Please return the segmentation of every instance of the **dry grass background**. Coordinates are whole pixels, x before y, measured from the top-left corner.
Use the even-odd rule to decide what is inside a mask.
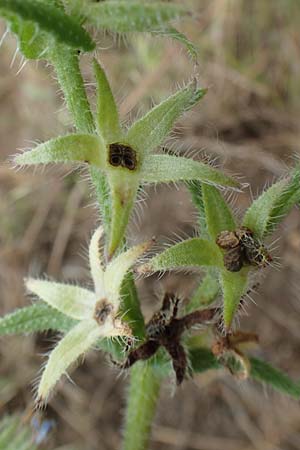
[[[228,171],[242,175],[255,193],[261,191],[266,184],[285,172],[295,153],[300,153],[300,8],[298,0],[204,0],[191,2],[198,16],[181,27],[200,48],[200,80],[211,88],[205,99],[176,128],[177,146],[182,152],[203,151]],[[51,69],[43,64],[28,63],[18,75],[19,55],[12,64],[15,47],[13,38],[6,38],[0,50],[0,190],[0,313],[4,314],[29,303],[24,293],[22,279],[27,274],[39,275],[46,273],[60,280],[75,280],[86,284],[88,274],[86,261],[82,256],[97,217],[87,181],[77,183],[78,175],[63,169],[13,171],[6,162],[8,156],[38,140],[44,140],[70,129],[68,115],[62,104]],[[169,381],[164,385],[153,431],[151,450],[296,450],[300,448],[300,405],[251,382],[238,382],[223,372],[197,375],[177,390],[170,389]],[[91,352],[80,367],[72,373],[73,385],[67,379],[59,387],[45,414],[58,424],[45,448],[51,449],[69,444],[84,450],[110,450],[119,448],[121,423],[127,379],[117,377],[101,353]],[[300,252],[300,215],[295,209],[284,222],[274,239],[279,237],[277,254],[281,259],[282,269],[267,271],[255,299],[256,305],[249,303],[247,317],[240,318],[243,328],[259,333],[261,341],[260,354],[295,377],[300,377],[300,288],[299,284]],[[180,47],[171,42],[139,37],[129,38],[116,47],[109,37],[104,37],[101,54],[119,101],[122,117],[133,117],[163,96],[193,72],[193,67]],[[32,404],[31,385],[43,360],[41,354],[51,347],[55,336],[48,334],[36,337],[18,337],[1,339],[0,396],[0,414],[24,410]],[[132,241],[154,234],[162,241],[177,234],[192,235],[196,221],[193,208],[184,187],[147,189],[148,198],[139,222],[131,225]],[[187,295],[197,276],[167,275],[159,284],[154,276],[138,282],[143,309],[147,318],[159,303],[155,295],[166,287]],[[84,58],[83,67],[91,99],[95,90],[88,58]],[[242,210],[251,202],[251,190],[247,189],[236,200],[236,206]]]

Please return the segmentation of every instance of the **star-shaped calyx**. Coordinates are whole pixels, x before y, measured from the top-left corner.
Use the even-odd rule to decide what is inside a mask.
[[[107,79],[105,73],[100,65],[94,60],[94,69],[97,82],[97,106],[95,118],[97,131],[93,134],[71,134],[53,139],[15,157],[16,165],[27,165],[76,162],[86,163],[106,174],[110,190],[110,199],[111,223],[109,228],[108,245],[108,256],[111,257],[122,241],[126,228],[136,197],[139,186],[144,183],[174,182],[186,180],[200,180],[207,183],[233,187],[238,187],[238,183],[221,172],[201,162],[187,158],[164,154],[152,154],[152,151],[162,143],[178,118],[193,106],[204,96],[206,89],[198,88],[196,80],[194,80],[152,109],[144,116],[138,120],[126,130],[121,127],[117,107]]]
[[[94,292],[78,286],[30,278],[26,280],[27,290],[36,295],[42,300],[66,315],[79,321],[62,339],[50,354],[39,384],[37,396],[39,402],[44,403],[54,386],[70,365],[94,345],[99,338],[119,336],[132,336],[131,328],[117,316],[121,300],[120,293],[122,282],[127,272],[136,261],[151,245],[152,241],[135,246],[120,254],[109,262],[104,270],[102,259],[99,249],[99,241],[103,233],[102,226],[95,231],[92,237],[89,248],[89,256],[91,275],[94,282]]]

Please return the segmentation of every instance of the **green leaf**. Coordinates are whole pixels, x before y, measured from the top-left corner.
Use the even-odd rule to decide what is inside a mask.
[[[95,133],[95,128],[94,119],[91,110],[85,89],[84,82],[79,65],[78,53],[63,45],[55,45],[49,53],[50,60],[54,67],[56,72],[59,85],[64,94],[65,100],[68,108],[78,132],[81,133]]]
[[[44,32],[38,30],[38,26],[34,23],[22,20],[16,15],[4,10],[0,10],[0,15],[8,22],[10,30],[13,33],[18,37],[18,46],[21,53],[28,59],[39,59],[43,57],[46,58],[47,52],[50,44],[51,46],[53,41],[52,37]]]
[[[211,237],[214,241],[220,232],[226,230],[230,231],[235,230],[236,226],[234,218],[229,207],[225,201],[221,193],[213,186],[202,184],[202,190],[203,200],[205,212],[206,221],[208,230]]]
[[[294,205],[300,201],[300,169],[296,168],[292,173],[290,177],[281,180],[274,184],[252,203],[246,212],[243,221],[243,225],[251,229],[258,238],[262,239],[272,232],[278,224],[287,215]]]
[[[63,314],[42,302],[38,302],[30,306],[19,309],[5,316],[0,319],[0,335],[9,335],[27,333],[40,332],[49,330],[68,331],[78,322]]]
[[[142,339],[145,335],[145,326],[144,319],[143,315],[141,311],[140,304],[137,291],[132,273],[128,273],[124,278],[121,290],[121,295],[122,301],[120,307],[120,313],[124,321],[128,322],[132,328],[133,334],[136,338]]]
[[[93,62],[94,71],[97,83],[97,103],[96,122],[98,127],[98,131],[103,137],[106,142],[117,142],[121,138],[122,134],[117,107],[108,81],[105,73],[103,69],[95,59]]]
[[[209,235],[207,227],[205,208],[203,197],[202,186],[201,182],[195,180],[193,181],[186,182],[186,185],[191,193],[192,201],[197,210],[199,214],[198,218],[198,222],[200,230],[201,237],[206,239],[209,238]]]
[[[297,399],[300,397],[300,381],[294,382],[288,375],[273,367],[268,363],[258,358],[250,357],[249,359],[251,366],[250,373],[250,377],[256,380],[267,384],[274,388],[274,389]],[[198,349],[193,349],[189,352],[189,356],[193,372],[200,373],[209,369],[221,369],[223,366],[219,363],[217,359],[209,349],[205,348],[196,348]]]
[[[299,203],[300,199],[300,169],[298,166],[292,173],[288,183],[286,187],[283,191],[278,201],[274,206],[271,213],[270,219],[268,223],[266,233],[268,234],[274,231],[278,223],[279,224],[295,205]]]
[[[189,54],[192,59],[196,60],[198,56],[198,52],[194,44],[182,33],[173,27],[169,27],[161,30],[155,31],[153,31],[154,36],[156,34],[171,38],[178,41],[180,43],[185,46]]]
[[[184,88],[180,90],[162,102],[151,110],[143,117],[134,123],[129,130],[127,134],[126,140],[132,147],[137,149],[141,155],[145,155],[160,145],[171,130],[176,120],[186,111],[194,105],[205,95],[207,89],[198,89],[194,80]]]
[[[105,148],[99,137],[93,135],[77,134],[72,134],[52,139],[42,144],[37,145],[33,150],[23,152],[14,158],[15,163],[19,165],[32,165],[54,163],[82,162],[91,164],[104,169],[106,163],[105,158]]]
[[[259,197],[255,200],[253,202],[246,212],[243,219],[243,225],[251,229],[258,238],[262,238],[266,233],[272,212],[273,209],[278,202],[283,192],[287,185],[287,180],[284,179],[274,184],[269,188]]]
[[[6,13],[17,15],[21,20],[26,22],[28,21],[38,25],[39,30],[49,33],[56,39],[58,43],[63,43],[71,47],[85,51],[90,51],[94,49],[95,45],[90,36],[74,18],[65,14],[64,11],[50,3],[46,3],[35,0],[0,0],[0,10],[4,10],[4,17]],[[18,26],[14,25],[13,27],[15,31],[22,30],[22,25],[20,22]],[[22,40],[24,41],[25,36],[23,33]],[[37,29],[35,32],[39,32]]]
[[[217,170],[204,163],[192,160],[187,158],[168,155],[149,155],[143,160],[140,176],[143,182],[171,182],[191,180],[200,180],[205,183],[212,183],[225,186],[236,187],[239,185],[236,181]]]
[[[223,295],[223,316],[224,324],[227,329],[230,329],[234,316],[238,308],[241,299],[245,292],[247,288],[248,276],[249,268],[244,268],[239,272],[231,272],[225,269],[222,270],[220,282],[221,284]]]
[[[299,400],[300,396],[300,381],[294,382],[289,376],[277,369],[273,367],[265,361],[253,357],[250,358],[251,368],[251,372],[250,370],[251,377],[261,382],[263,382],[271,386],[276,390],[288,395]]]
[[[173,246],[151,259],[148,263],[142,265],[138,268],[138,272],[143,273],[155,271],[159,271],[170,270],[178,268],[186,268],[212,266],[223,267],[222,256],[217,246],[212,242],[206,240],[195,238],[187,240]]]
[[[129,32],[142,32],[147,31],[160,30],[163,25],[186,14],[186,9],[178,5],[168,4],[161,2],[143,2],[120,0],[122,1],[113,1],[109,0],[107,1],[87,5],[82,9],[82,13],[87,19],[89,24],[95,25],[97,28],[101,28],[113,31],[118,33]]]

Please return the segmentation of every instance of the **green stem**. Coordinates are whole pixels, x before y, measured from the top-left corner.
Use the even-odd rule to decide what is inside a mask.
[[[81,133],[95,133],[96,128],[93,116],[87,96],[79,64],[79,58],[77,54],[69,48],[62,45],[58,45],[51,50],[50,57],[52,63],[55,69],[59,83],[64,95],[68,109],[73,118],[77,130]],[[127,315],[129,322],[133,323],[134,331],[137,331],[137,335],[140,339],[144,336],[144,322],[136,292],[134,281],[132,276],[128,275],[124,283],[122,293],[124,297],[123,306],[123,311],[128,311]],[[108,236],[111,224],[111,205],[110,192],[106,177],[103,173],[93,166],[90,171],[91,177],[95,190],[98,203],[101,207],[102,222],[107,236]]]
[[[78,54],[69,48],[62,45],[58,45],[50,51],[50,59],[56,71],[59,84],[64,94],[68,109],[74,121],[77,130],[81,133],[95,133],[95,125],[94,120],[86,93],[82,76],[80,71]]]
[[[160,377],[155,373],[155,369],[149,364],[140,362],[135,365],[131,370],[130,383],[128,395],[128,401],[125,419],[125,424],[123,450],[146,450],[148,447],[150,436],[152,423],[155,413],[160,390]]]

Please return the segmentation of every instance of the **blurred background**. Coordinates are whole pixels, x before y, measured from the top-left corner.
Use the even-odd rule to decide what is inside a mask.
[[[209,87],[209,92],[196,108],[178,123],[170,144],[180,152],[211,158],[228,172],[239,175],[252,186],[235,198],[238,215],[264,187],[286,172],[300,150],[300,0],[190,0],[189,4],[196,15],[179,26],[199,48],[199,76],[202,84]],[[13,37],[6,36],[0,50],[0,315],[31,303],[24,293],[23,277],[29,274],[36,276],[47,274],[63,281],[74,280],[83,284],[88,283],[88,266],[84,255],[90,235],[97,221],[97,213],[87,177],[78,183],[79,173],[70,173],[70,167],[15,171],[7,161],[16,151],[72,130],[70,118],[65,108],[51,68],[42,63],[29,62],[20,70],[22,62]],[[225,372],[219,371],[196,376],[175,391],[168,382],[163,387],[151,443],[152,450],[296,450],[300,448],[300,404],[252,382],[238,382]],[[90,352],[83,363],[72,374],[73,385],[68,379],[61,383],[44,414],[56,424],[44,449],[60,449],[109,450],[119,448],[126,377],[119,376],[100,352]],[[300,377],[300,289],[299,282],[300,260],[300,214],[295,208],[269,243],[279,238],[275,254],[280,257],[281,270],[267,270],[258,291],[247,306],[248,315],[241,318],[242,329],[259,333],[261,343],[259,354],[294,377]],[[118,100],[122,117],[126,124],[188,80],[195,70],[184,49],[172,41],[135,35],[119,39],[99,35],[99,52]],[[56,336],[50,333],[40,336],[2,338],[0,349],[0,415],[26,410],[32,403],[32,385],[38,374],[46,352],[53,346]],[[130,226],[131,241],[141,241],[145,236],[156,235],[160,242],[194,234],[196,215],[185,187],[147,188],[144,208],[136,214]],[[201,274],[170,274],[159,281],[154,276],[137,282],[146,319],[159,307],[159,295],[166,288],[188,296]],[[89,57],[82,57],[82,67],[92,105],[94,101],[95,88]],[[4,23],[0,23],[1,34],[5,31]]]

